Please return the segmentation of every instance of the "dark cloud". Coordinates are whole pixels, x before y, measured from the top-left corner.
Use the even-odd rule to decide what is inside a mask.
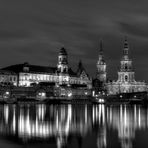
[[[27,31],[21,30],[8,30],[2,29],[4,30],[0,30],[0,38],[1,42],[3,40],[9,40],[14,39],[12,40],[19,39],[23,39],[27,37],[28,37],[28,35]]]
[[[123,29],[123,33],[124,31],[126,35],[127,34],[140,37],[145,38],[147,38],[148,40],[148,29],[147,31],[148,22],[143,23],[145,24],[141,23],[136,23],[134,22],[130,23],[120,22],[119,25],[121,29],[122,31]]]

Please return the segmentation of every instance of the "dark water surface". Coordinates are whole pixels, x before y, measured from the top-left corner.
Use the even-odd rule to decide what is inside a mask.
[[[19,147],[36,148],[42,147],[45,148],[59,148],[63,147],[72,148],[105,148],[103,147],[112,148],[118,147],[127,148],[148,148],[148,108],[144,106],[136,105],[114,105],[110,106],[100,105],[81,105],[77,104],[73,105],[56,105],[34,104],[20,104],[18,105],[0,105],[0,147],[8,147],[15,148]]]

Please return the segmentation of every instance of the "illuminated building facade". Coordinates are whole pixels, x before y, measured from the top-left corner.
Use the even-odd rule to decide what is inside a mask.
[[[105,89],[106,80],[107,80],[106,64],[104,57],[102,44],[102,40],[100,43],[100,45],[99,54],[97,64],[96,63],[97,70],[96,79],[93,80],[94,92],[93,96],[94,95],[96,95],[100,93],[104,93]]]
[[[129,57],[129,46],[127,40],[128,39],[125,39],[123,51],[123,55],[121,60],[120,63],[121,64],[120,69],[118,73],[118,80],[114,82],[115,81],[107,83],[106,87],[107,87],[108,94],[114,94],[127,93],[138,92],[142,92],[147,91],[147,86],[145,82],[139,82],[135,81],[135,71],[134,73],[132,65],[132,61]]]
[[[17,86],[17,77],[16,73],[10,71],[0,70],[0,85],[3,86],[12,85]]]
[[[66,48],[62,48],[59,53],[58,60],[57,68],[59,73],[62,74],[62,73],[67,74],[68,72],[68,55],[65,49]]]
[[[92,83],[90,78],[86,72],[84,68],[78,73],[74,72],[73,71],[70,67],[69,69],[68,60],[68,55],[65,48],[62,48],[59,53],[58,58],[58,62],[57,67],[42,66],[32,65],[31,65],[28,63],[13,65],[4,68],[1,70],[11,71],[16,73],[18,81],[17,85],[19,86],[23,86],[28,87],[32,85],[33,84],[38,84],[41,82],[47,82],[53,84],[57,85],[55,86],[65,85],[69,86],[75,84],[81,85],[85,85],[88,87],[86,88],[91,88],[91,83]],[[80,71],[79,68],[80,68],[84,67],[82,66],[77,69]]]
[[[97,79],[102,82],[105,83],[106,81],[106,63],[104,59],[103,49],[102,44],[102,40],[100,43],[99,57],[97,63]]]

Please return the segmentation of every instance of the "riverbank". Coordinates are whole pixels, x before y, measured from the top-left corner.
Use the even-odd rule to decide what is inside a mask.
[[[83,89],[81,90],[77,89],[73,89],[69,88],[62,90],[62,88],[51,89],[46,87],[37,87],[39,88],[34,87],[28,88],[20,87],[16,87],[14,88],[1,88],[0,91],[0,103],[26,103],[32,102],[37,103],[56,104],[145,104],[143,103],[148,104],[148,97],[147,92],[141,92],[127,93],[123,93],[115,95],[101,95],[96,97],[92,97],[91,92],[91,90],[87,90]],[[61,91],[60,93],[58,92]]]

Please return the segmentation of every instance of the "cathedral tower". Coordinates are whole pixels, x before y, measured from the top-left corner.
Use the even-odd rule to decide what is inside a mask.
[[[106,82],[106,62],[105,62],[103,53],[102,40],[100,43],[99,57],[97,63],[97,79],[102,82],[104,82],[102,83]]]
[[[118,73],[118,82],[125,83],[135,82],[134,74],[135,76],[135,74],[132,67],[132,61],[133,60],[129,59],[129,46],[126,38],[125,38],[123,51],[123,55],[121,60],[120,63],[121,64],[120,71]]]
[[[132,66],[132,61],[129,57],[129,47],[126,37],[124,43],[124,44],[122,57],[120,63],[120,69],[118,73],[118,80],[113,82],[108,82],[107,86],[107,90],[108,94],[116,94],[125,93],[142,92],[146,92],[147,90],[147,86],[145,82],[139,82],[141,81],[136,82],[135,79],[135,73]],[[135,97],[134,95],[133,97]],[[122,95],[121,96],[122,98]]]
[[[58,62],[57,66],[59,74],[60,73],[68,73],[68,55],[65,48],[61,48],[58,56]]]

